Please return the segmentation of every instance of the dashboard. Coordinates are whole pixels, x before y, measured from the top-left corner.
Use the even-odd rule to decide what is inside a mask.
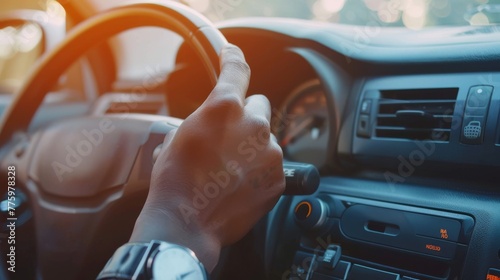
[[[269,279],[500,279],[500,240],[497,233],[500,228],[500,198],[497,185],[500,149],[500,102],[499,87],[500,35],[496,26],[480,27],[453,27],[414,31],[392,28],[368,29],[364,27],[313,23],[287,19],[259,20],[246,19],[226,22],[219,26],[227,38],[242,48],[252,69],[253,77],[250,92],[267,93],[273,105],[273,130],[283,148],[286,159],[314,163],[322,173],[320,189],[311,196],[283,197],[264,223],[266,230],[254,233],[263,240],[254,250],[265,252],[255,259],[248,271],[262,263]],[[276,58],[269,64],[268,57]]]
[[[500,192],[498,184],[500,177],[500,32],[499,26],[442,27],[417,31],[377,26],[349,26],[290,19],[247,19],[223,21],[217,25],[229,41],[242,49],[252,70],[249,94],[265,93],[272,105],[272,130],[283,150],[285,160],[312,163],[320,170],[321,184],[314,194],[306,196],[282,196],[275,208],[241,241],[224,251],[212,279],[300,279],[304,280],[373,279],[409,280],[500,279]],[[135,84],[112,90],[90,105],[84,102],[47,104],[39,110],[30,130],[34,131],[56,120],[85,115],[97,116],[125,113],[170,115],[184,119],[202,103],[210,89],[210,81],[203,80],[203,68],[191,63],[192,52],[181,45],[177,58],[178,67],[140,101],[126,91],[134,88]],[[100,231],[107,234],[95,240],[97,253],[88,260],[90,274],[99,269],[118,245],[127,241],[146,194],[125,203],[126,213],[119,206],[120,222],[113,220],[111,214],[103,220]],[[12,100],[5,98],[0,101],[0,112],[4,111]],[[154,146],[144,148],[152,153],[162,138],[154,138]],[[29,236],[32,228],[19,231]]]

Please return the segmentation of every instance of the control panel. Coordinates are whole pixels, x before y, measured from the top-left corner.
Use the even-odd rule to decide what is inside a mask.
[[[291,209],[296,223],[301,231],[300,245],[294,256],[291,276],[287,279],[317,279],[321,280],[350,279],[430,279],[435,280],[454,279],[460,275],[461,265],[464,261],[475,223],[471,216],[428,209],[327,194],[322,194],[316,197],[310,197],[297,201]],[[488,277],[496,280],[496,271],[491,271]]]
[[[420,167],[425,162],[426,166],[435,164],[446,168],[455,165],[476,167],[483,171],[482,166],[499,167],[500,163],[497,159],[500,154],[500,132],[499,128],[500,114],[500,85],[497,81],[500,73],[464,73],[451,75],[445,74],[422,75],[375,78],[368,79],[360,92],[359,98],[353,101],[354,116],[351,130],[346,132],[353,136],[341,135],[340,139],[351,139],[350,149],[341,150],[340,154],[348,155],[364,166],[375,165],[390,169],[397,168],[405,160],[409,161],[413,167]],[[493,78],[483,81],[477,78],[483,75]],[[341,144],[341,148],[349,146]],[[488,155],[480,157],[477,154]],[[423,144],[428,148],[422,149]],[[495,172],[492,168],[489,172]]]

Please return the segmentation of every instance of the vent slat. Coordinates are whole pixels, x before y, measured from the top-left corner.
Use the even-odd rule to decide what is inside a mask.
[[[423,89],[401,90],[386,90],[380,91],[381,97],[378,103],[377,123],[375,129],[375,134],[377,138],[389,138],[419,140],[444,141],[449,141],[451,130],[451,126],[458,92],[458,88],[444,88],[442,89]],[[422,112],[422,116],[420,114],[399,116],[395,114],[401,111],[413,111]]]
[[[380,118],[396,118],[396,114],[377,114],[377,117]],[[433,117],[436,118],[452,118],[453,116],[452,114],[448,115],[438,115],[434,114]]]
[[[455,104],[455,100],[446,99],[440,100],[413,100],[415,101],[409,100],[399,100],[385,99],[381,99],[379,102],[379,104],[384,104],[382,105],[391,104],[417,104],[421,103],[432,104],[443,104],[450,103]]]
[[[383,130],[402,131],[423,132],[435,131],[448,132],[450,131],[450,129],[442,128],[409,128],[401,127],[381,126],[377,126],[376,129],[379,130]]]

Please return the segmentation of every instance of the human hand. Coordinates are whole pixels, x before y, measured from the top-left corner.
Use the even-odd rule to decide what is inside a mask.
[[[217,263],[221,247],[232,244],[242,238],[254,225],[263,216],[274,206],[285,187],[282,152],[270,132],[271,111],[269,101],[263,95],[255,95],[245,98],[250,78],[250,70],[240,49],[230,44],[221,53],[221,72],[217,85],[202,106],[186,119],[178,129],[166,137],[163,148],[154,166],[148,198],[137,221],[130,242],[148,242],[153,239],[162,240],[186,246],[195,252],[209,272]]]

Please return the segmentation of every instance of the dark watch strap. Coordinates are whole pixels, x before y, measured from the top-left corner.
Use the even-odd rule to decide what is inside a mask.
[[[145,264],[149,256],[154,249],[154,243],[129,243],[122,246],[116,250],[112,258],[108,262],[97,278],[97,280],[110,280],[114,279],[123,280],[148,280],[146,277]]]

